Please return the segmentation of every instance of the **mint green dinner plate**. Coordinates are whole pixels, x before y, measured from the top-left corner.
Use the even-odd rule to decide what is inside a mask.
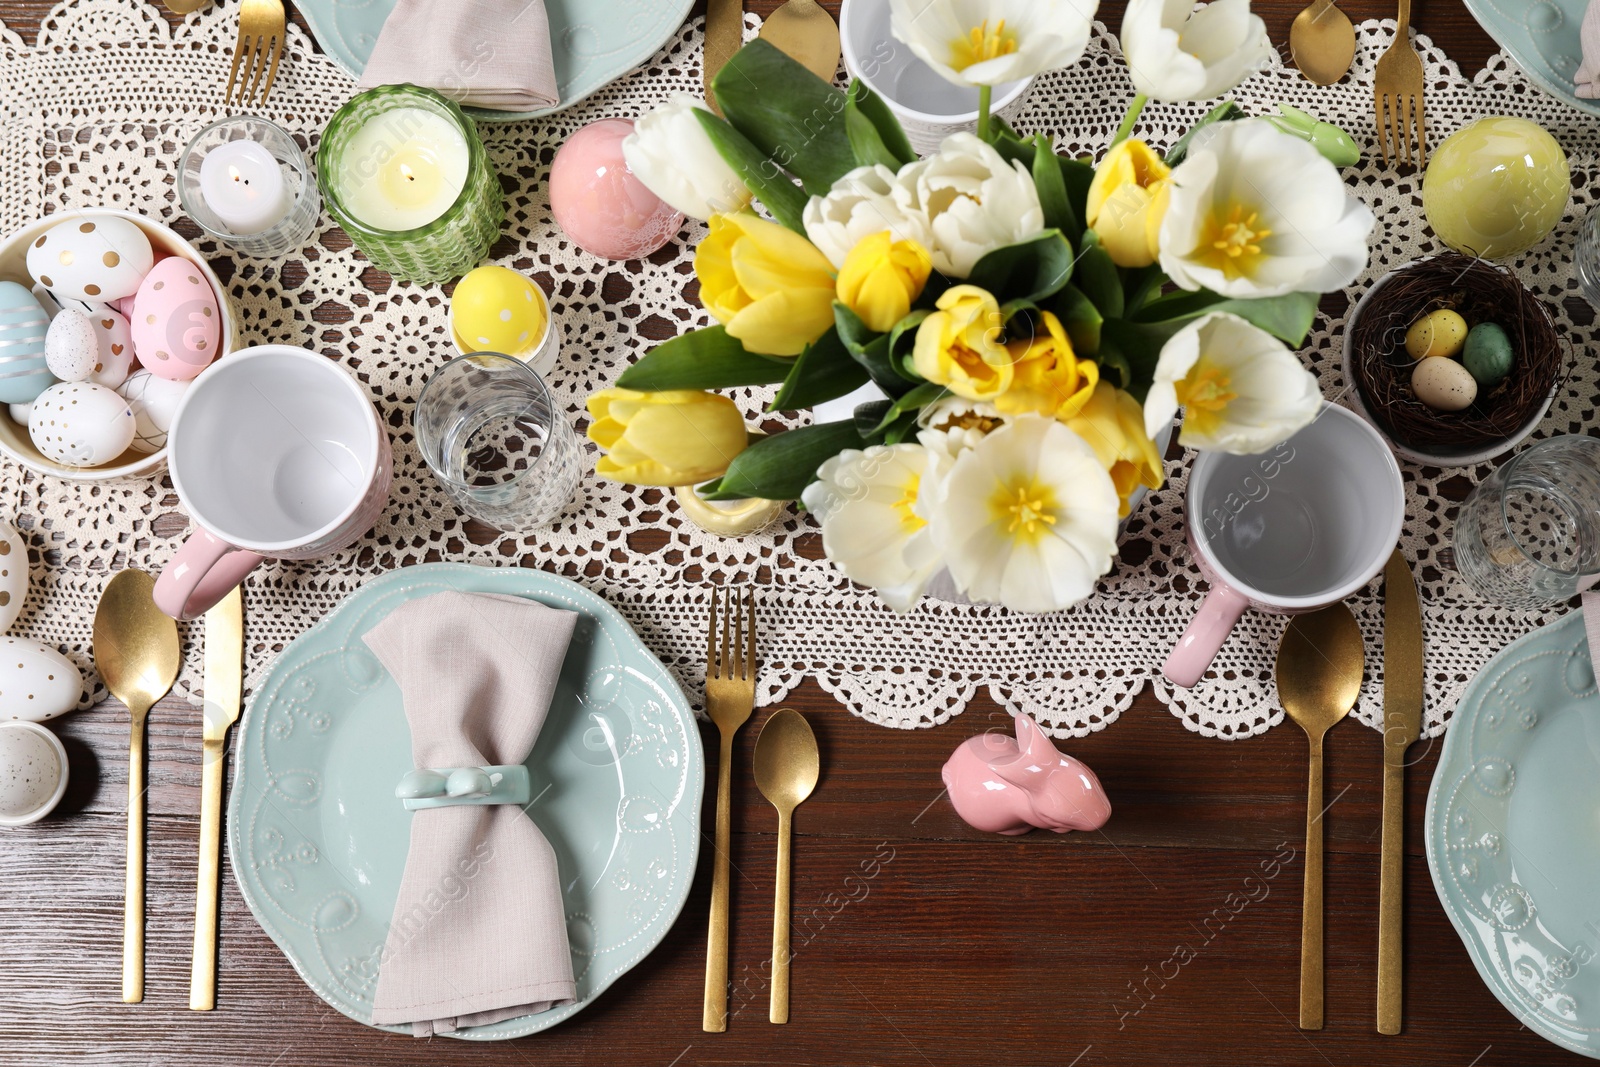
[[[1600,878],[1600,702],[1581,613],[1574,613],[1509,645],[1486,665],[1469,686],[1453,715],[1429,795],[1426,813],[1426,852],[1437,893],[1487,986],[1520,1021],[1550,1041],[1587,1056],[1600,1058],[1600,911],[1595,907]]]
[[[1535,84],[1551,95],[1591,114],[1600,114],[1600,101],[1576,97],[1574,78],[1582,62],[1580,25],[1589,0],[1465,0],[1466,6],[1490,37],[1505,49]]]
[[[250,910],[316,994],[345,1015],[369,1025],[379,962],[406,859],[410,817],[393,788],[411,767],[409,731],[397,686],[359,638],[403,601],[449,590],[518,595],[581,614],[546,724],[528,760],[536,800],[526,810],[556,850],[579,999],[573,1004],[452,1034],[482,1040],[516,1037],[547,1029],[583,1008],[660,943],[685,903],[696,864],[705,761],[690,707],[677,683],[613,607],[572,582],[534,570],[432,563],[392,572],[367,584],[285,650],[249,703],[238,732],[236,773],[229,804],[228,835],[234,872]]]
[[[647,61],[671,38],[688,16],[694,0],[545,0],[559,97],[556,107],[528,112],[511,112],[469,108],[469,112],[479,120],[504,121],[537,117],[564,110]],[[395,0],[297,0],[296,5],[323,51],[357,79],[365,67]],[[442,5],[463,0],[433,0]]]

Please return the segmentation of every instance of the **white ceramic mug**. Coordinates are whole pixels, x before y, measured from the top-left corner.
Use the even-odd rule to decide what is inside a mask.
[[[1267,454],[1244,456],[1209,451],[1197,457],[1190,474],[1186,498],[1186,530],[1191,553],[1211,586],[1205,601],[1165,665],[1164,674],[1174,684],[1190,688],[1197,683],[1246,609],[1253,608],[1275,614],[1301,614],[1337,603],[1364,587],[1382,570],[1400,536],[1405,504],[1402,475],[1386,442],[1370,425],[1348,409],[1325,403],[1315,421]]]
[[[265,558],[310,559],[350,546],[371,528],[386,502],[392,475],[390,444],[365,389],[331,359],[282,344],[244,349],[212,365],[195,380],[178,405],[169,434],[169,469],[175,489],[196,528],[155,583],[154,599],[162,611],[176,618],[196,618],[219,601]]]

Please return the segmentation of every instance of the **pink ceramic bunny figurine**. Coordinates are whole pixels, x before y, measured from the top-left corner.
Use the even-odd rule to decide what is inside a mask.
[[[957,748],[943,768],[942,777],[958,814],[975,829],[1013,835],[1025,833],[1038,826],[1060,832],[1098,829],[1110,818],[1110,802],[1094,773],[1086,765],[1059,752],[1037,724],[1027,715],[1015,715],[1016,739],[989,732],[968,739]]]

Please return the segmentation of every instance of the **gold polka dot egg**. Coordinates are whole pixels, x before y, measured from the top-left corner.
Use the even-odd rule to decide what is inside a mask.
[[[509,355],[522,355],[537,347],[543,340],[548,320],[545,299],[537,285],[523,275],[506,267],[490,265],[477,268],[461,279],[453,294],[449,315],[452,338],[460,352],[497,352]]]
[[[60,383],[49,388],[34,401],[29,416],[29,433],[34,445],[42,455],[59,464],[77,468],[102,466],[117,460],[133,443],[136,430],[135,418],[127,400],[112,389],[89,381]]]
[[[82,678],[76,667],[54,648],[29,639],[4,637],[0,641],[0,719],[17,719],[43,722],[75,709],[82,694]]]
[[[59,298],[95,302],[112,302],[134,294],[154,264],[154,253],[149,238],[133,222],[114,216],[97,216],[93,219],[70,218],[48,230],[30,245],[25,258],[28,274]]]
[[[0,518],[0,631],[8,630],[18,617],[25,602],[29,586],[28,556],[25,543],[11,524]]]
[[[130,321],[133,346],[140,365],[157,376],[175,381],[192,380],[219,355],[220,311],[216,295],[196,265],[176,256],[159,261],[136,289]]]

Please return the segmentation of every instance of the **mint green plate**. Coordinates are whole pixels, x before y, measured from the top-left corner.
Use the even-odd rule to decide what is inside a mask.
[[[569,108],[610,82],[643,64],[671,38],[689,15],[694,0],[545,0],[559,97],[557,107],[527,112],[510,112],[468,108],[469,113],[480,120],[505,121],[538,117]],[[322,49],[354,77],[360,78],[395,0],[297,0],[296,6]],[[459,3],[463,0],[434,0],[439,3]]]
[[[1466,6],[1490,37],[1505,49],[1535,84],[1551,95],[1591,114],[1600,114],[1600,101],[1583,99],[1576,96],[1574,78],[1582,61],[1580,25],[1589,0],[1465,0]]]
[[[574,1004],[449,1035],[480,1040],[511,1038],[543,1030],[578,1012],[659,944],[683,907],[696,865],[705,762],[691,710],[678,685],[613,607],[573,582],[532,570],[432,563],[404,569],[371,581],[285,650],[249,703],[238,732],[236,772],[228,812],[229,845],[235,876],[253,914],[318,997],[356,1021],[369,1023],[378,965],[406,860],[411,815],[394,796],[395,784],[411,768],[410,737],[397,686],[359,638],[404,601],[448,590],[513,594],[581,613],[549,716],[528,762],[536,798],[527,811],[556,850],[579,998]]]
[[[1509,645],[1486,665],[1469,686],[1453,715],[1429,795],[1426,813],[1426,852],[1437,893],[1487,986],[1521,1022],[1550,1041],[1586,1056],[1600,1058],[1600,915],[1596,909],[1596,890],[1600,885],[1600,703],[1581,613],[1574,613]]]

